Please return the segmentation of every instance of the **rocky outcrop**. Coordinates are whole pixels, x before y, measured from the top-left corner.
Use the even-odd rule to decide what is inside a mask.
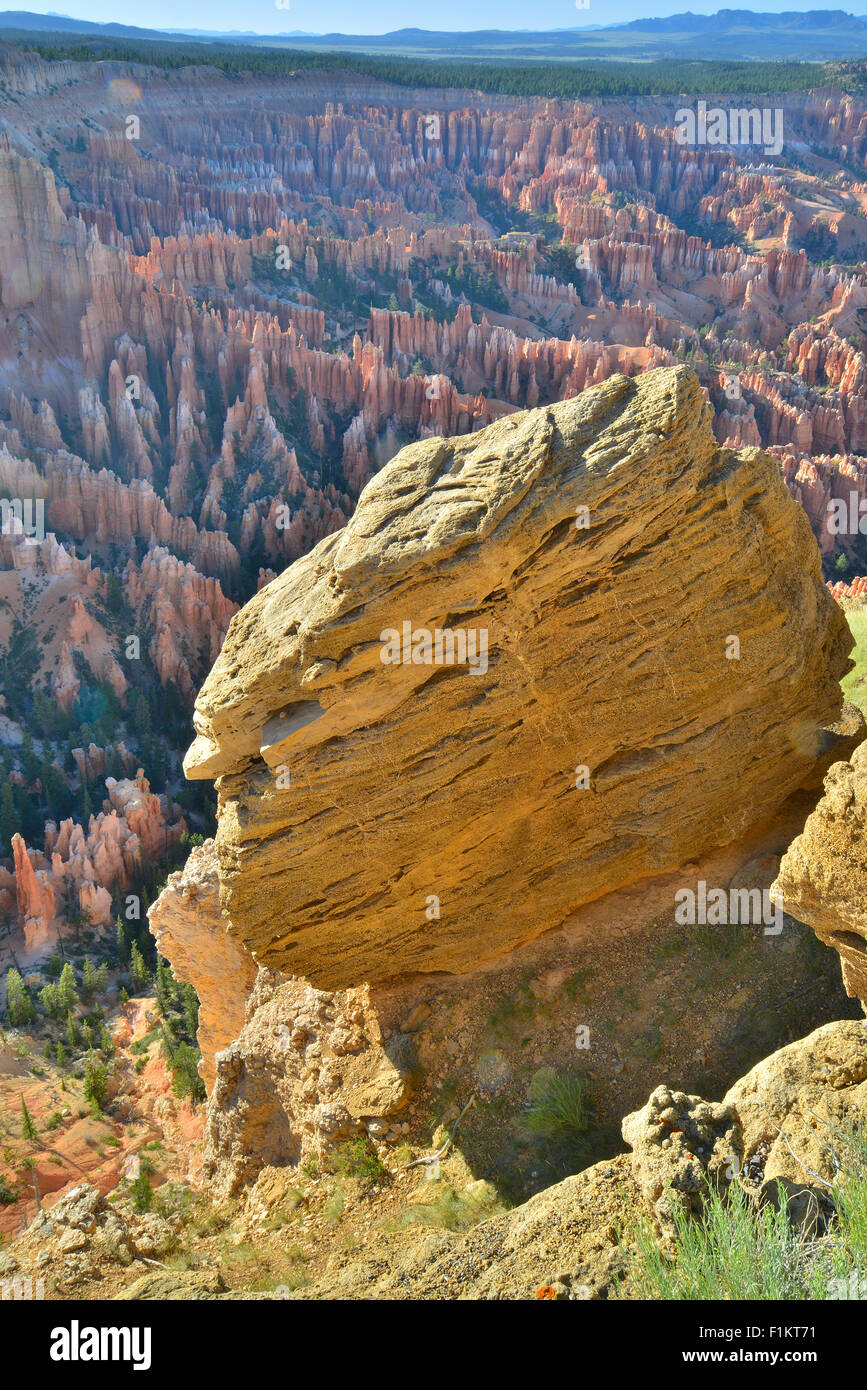
[[[97,1187],[89,1183],[81,1183],[66,1192],[47,1210],[40,1212],[15,1245],[15,1250],[0,1257],[0,1274],[5,1279],[41,1279],[50,1289],[79,1290],[92,1280],[116,1277],[125,1268],[142,1275],[147,1264],[153,1264],[156,1256],[165,1256],[176,1247],[181,1218],[175,1213],[167,1219],[150,1212],[121,1214],[101,1194]]]
[[[718,1105],[659,1086],[644,1107],[623,1119],[622,1135],[630,1146],[633,1178],[658,1229],[670,1240],[677,1236],[676,1208],[697,1216],[702,1212],[710,1183],[720,1192],[735,1182],[758,1201],[777,1200],[776,1183],[783,1183],[789,1216],[795,1225],[822,1230],[828,1188],[857,1156],[851,1148],[867,1113],[867,1022],[841,1021],[824,1025],[808,1036],[769,1055],[732,1086]]]
[[[217,842],[223,898],[234,933],[262,965],[301,973],[326,989],[418,971],[470,969],[561,922],[578,904],[736,838],[808,779],[822,745],[821,725],[836,718],[851,639],[841,612],[829,597],[804,515],[789,499],[775,464],[755,449],[736,453],[717,448],[698,381],[680,367],[631,380],[615,378],[567,403],[510,417],[468,440],[424,441],[408,447],[369,484],[349,525],[260,591],[233,620],[222,651],[198,698],[186,775],[218,778],[220,814]],[[445,629],[466,639],[466,652],[447,655]]]
[[[848,761],[834,763],[825,779],[824,794],[800,833],[782,858],[776,885],[786,911],[811,926],[822,941],[840,953],[845,990],[852,997],[859,997],[867,1010],[867,746],[859,746]]]
[[[209,1091],[215,1077],[215,1054],[236,1039],[245,1022],[245,1008],[257,974],[253,960],[228,932],[228,922],[221,916],[215,842],[211,839],[192,850],[183,869],[170,875],[165,888],[148,910],[148,920],[160,954],[171,961],[176,977],[195,985],[199,1000],[198,1044],[202,1055],[200,1072]]]
[[[419,1235],[373,1233],[353,1260],[334,1259],[324,1277],[293,1296],[302,1299],[548,1299],[561,1301],[648,1297],[633,1285],[632,1235],[638,1220],[650,1221],[672,1255],[673,1210],[679,1202],[693,1220],[700,1220],[708,1179],[721,1191],[736,1184],[755,1205],[778,1201],[777,1184],[781,1183],[789,1224],[813,1238],[827,1230],[829,1185],[858,1158],[845,1136],[867,1113],[867,1023],[832,1023],[769,1056],[735,1084],[718,1104],[659,1086],[645,1106],[624,1119],[624,1134],[633,1151],[600,1162],[553,1185],[508,1212],[495,1214],[464,1234],[421,1228]],[[463,1155],[452,1150],[446,1165],[449,1181],[467,1206],[478,1201],[481,1216],[487,1183],[469,1180]]]
[[[743,1138],[744,1166],[757,1168],[755,1177],[765,1181],[779,1177],[798,1182],[830,1182],[853,1160],[850,1146],[853,1130],[863,1125],[867,1114],[867,1021],[843,1020],[825,1025],[762,1060],[728,1090],[723,1103],[734,1108]]]
[[[17,832],[12,838],[15,889],[19,919],[28,952],[37,950],[46,946],[51,939],[51,927],[55,914],[55,895],[49,876],[44,869],[35,868],[24,841]]]
[[[367,986],[343,991],[319,991],[301,979],[285,979],[265,969],[259,975],[247,1008],[247,1022],[236,1041],[215,1056],[216,1078],[209,1101],[205,1133],[205,1172],[217,1189],[228,1195],[255,1179],[263,1167],[296,1165],[311,1154],[319,1157],[372,1126],[375,1132],[385,1132],[387,1121],[407,1104],[411,1093],[412,1045],[409,1035],[396,1035],[386,1043]]]
[[[743,1155],[743,1140],[734,1107],[725,1103],[718,1105],[675,1091],[664,1085],[655,1090],[644,1107],[623,1119],[622,1134],[632,1151],[632,1172],[644,1200],[650,1206],[661,1230],[668,1236],[675,1235],[674,1206],[678,1205],[695,1214],[700,1214],[703,1209],[709,1182],[719,1190],[723,1189],[740,1168]]]

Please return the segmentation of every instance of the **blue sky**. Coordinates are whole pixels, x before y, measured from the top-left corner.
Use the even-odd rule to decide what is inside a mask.
[[[124,23],[146,28],[190,28],[225,31],[239,30],[270,34],[299,30],[313,33],[338,32],[374,34],[408,26],[435,30],[568,28],[586,24],[600,24],[685,12],[712,13],[721,8],[748,8],[765,12],[817,9],[816,0],[798,4],[796,0],[764,0],[756,5],[730,0],[670,0],[648,6],[645,0],[590,0],[590,9],[577,9],[573,0],[427,0],[410,7],[405,0],[369,0],[361,6],[356,0],[288,0],[290,8],[278,8],[275,0],[150,0],[147,5],[113,0],[83,0],[67,8],[56,1],[50,6],[19,0],[20,8],[43,14],[61,13],[92,21]],[[863,1],[824,6],[861,14],[866,11]]]

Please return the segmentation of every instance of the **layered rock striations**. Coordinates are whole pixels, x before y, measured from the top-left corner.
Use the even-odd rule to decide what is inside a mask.
[[[197,737],[184,762],[188,777],[217,779],[220,807],[217,839],[222,895],[233,933],[261,965],[299,975],[328,990],[424,970],[466,971],[541,934],[585,901],[735,839],[809,779],[823,745],[822,726],[836,719],[852,639],[821,578],[819,556],[802,511],[789,497],[775,463],[760,451],[719,449],[698,380],[684,367],[629,380],[617,377],[571,401],[506,418],[468,439],[421,441],[403,450],[365,489],[351,522],[260,591],[235,618],[195,707]]]

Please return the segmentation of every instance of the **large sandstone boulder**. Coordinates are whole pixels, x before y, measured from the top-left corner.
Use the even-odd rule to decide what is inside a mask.
[[[736,839],[811,777],[826,744],[821,729],[838,717],[851,637],[822,580],[818,551],[803,512],[787,493],[777,464],[760,451],[719,449],[699,382],[680,366],[607,382],[566,402],[510,416],[469,437],[424,439],[407,447],[367,485],[352,520],[259,592],[232,621],[221,653],[199,696],[194,720],[198,735],[184,762],[189,778],[217,778],[220,816],[217,840],[222,898],[233,932],[259,962],[332,989],[422,970],[466,971],[550,929],[581,903]],[[466,634],[468,660],[449,663],[446,630]]]
[[[867,1007],[867,745],[861,745],[847,762],[834,763],[827,774],[823,797],[782,859],[776,886],[787,912],[811,926],[822,941],[840,952],[844,985],[850,997],[860,998]]]
[[[851,1166],[853,1155],[845,1136],[853,1130],[867,1126],[867,1021],[843,1020],[825,1025],[762,1060],[730,1088],[722,1102],[736,1112],[742,1134],[745,1161],[759,1154],[764,1179],[782,1177],[806,1183],[815,1177],[828,1184],[836,1177],[838,1166]]]

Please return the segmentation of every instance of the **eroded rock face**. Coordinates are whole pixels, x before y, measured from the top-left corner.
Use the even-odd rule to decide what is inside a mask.
[[[622,1134],[632,1150],[633,1175],[644,1199],[652,1209],[662,1232],[671,1237],[675,1236],[674,1204],[682,1204],[689,1211],[701,1213],[710,1183],[722,1189],[735,1177],[743,1156],[743,1140],[735,1109],[731,1104],[715,1104],[661,1085],[651,1095],[643,1108],[623,1118]]]
[[[867,1001],[867,744],[856,748],[848,762],[836,762],[829,770],[824,782],[824,795],[783,857],[776,885],[786,911],[811,926],[822,941],[840,952],[844,985],[849,996]]]
[[[580,903],[729,841],[774,809],[809,776],[821,748],[820,726],[836,718],[852,637],[821,579],[818,553],[803,514],[790,500],[774,462],[753,448],[736,453],[717,447],[698,380],[684,367],[614,379],[568,402],[510,417],[469,438],[422,440],[403,450],[366,488],[352,521],[258,593],[236,617],[195,707],[198,736],[184,762],[188,777],[217,777],[221,812],[217,840],[223,901],[234,930],[259,962],[334,988],[420,970],[468,970],[555,925]],[[448,664],[444,629],[467,636],[465,663]]]
[[[762,1060],[728,1090],[723,1103],[732,1107],[739,1120],[746,1163],[760,1153],[762,1174],[766,1180],[779,1177],[798,1182],[811,1182],[814,1175],[827,1184],[836,1177],[836,1165],[851,1166],[853,1156],[844,1135],[867,1121],[867,1021],[843,1020],[825,1025]]]
[[[243,1027],[247,1000],[258,972],[250,954],[228,933],[228,923],[221,913],[215,842],[211,839],[192,850],[183,869],[170,875],[163,891],[148,910],[149,924],[160,954],[171,961],[175,976],[195,986],[200,1001],[198,1042],[202,1055],[200,1071],[209,1091],[215,1076],[214,1054],[235,1039]]]
[[[257,1178],[263,1168],[296,1165],[309,1155],[319,1156],[366,1130],[367,1125],[400,1112],[411,1095],[412,1047],[402,1034],[385,1042],[367,986],[335,992],[317,990],[301,979],[284,979],[272,971],[261,970],[248,1003],[247,1022],[236,1041],[215,1056],[216,1080],[209,1099],[205,1132],[205,1172],[217,1189],[229,1194]]]
[[[817,1232],[824,1222],[825,1190],[853,1160],[852,1138],[867,1116],[867,1022],[841,1021],[822,1026],[813,1033],[769,1055],[735,1083],[718,1104],[660,1086],[653,1092],[645,1106],[624,1118],[621,1133],[631,1149],[632,1175],[650,1214],[665,1238],[677,1236],[676,1208],[699,1215],[711,1184],[719,1191],[735,1181],[758,1202],[778,1201],[777,1182],[783,1183],[790,1221],[798,1227]]]

